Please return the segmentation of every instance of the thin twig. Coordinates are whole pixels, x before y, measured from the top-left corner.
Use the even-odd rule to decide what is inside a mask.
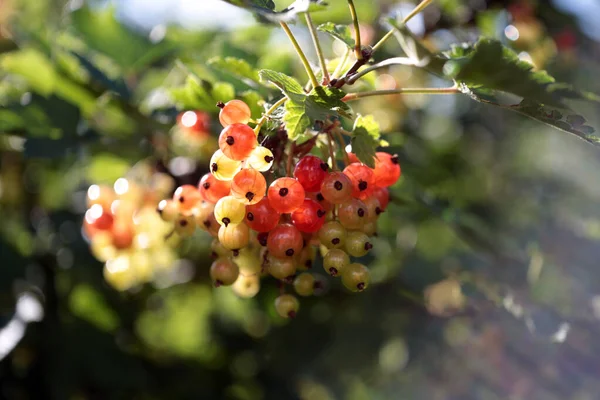
[[[457,87],[451,87],[449,88],[403,88],[391,90],[369,91],[365,92],[353,93],[348,94],[341,100],[346,102],[355,100],[366,97],[377,96],[389,95],[404,94],[453,94],[460,93]]]
[[[356,10],[354,4],[353,0],[348,0],[348,3],[350,10],[351,15],[353,22],[355,33],[355,46],[354,50],[357,60],[363,60],[362,50],[360,30],[360,27]]]
[[[291,172],[292,168],[293,158],[296,146],[295,142],[291,142],[289,148],[289,152],[286,167],[286,176],[291,177]]]
[[[432,0],[424,0],[419,4],[402,20],[401,25],[405,25],[415,16],[422,11],[434,1]],[[384,35],[373,47],[373,52],[380,48],[387,40],[393,36],[395,28],[393,28]]]
[[[258,122],[255,128],[254,127],[254,132],[258,135],[262,127],[272,113],[276,111],[277,107],[278,108],[285,103],[288,99],[287,97],[283,97],[283,98],[279,100],[275,103],[266,111]]]
[[[339,129],[336,129],[333,131],[337,138],[339,142],[344,161],[344,163],[347,167],[350,163],[350,160],[346,150],[345,142],[341,134]]]
[[[300,58],[313,86],[318,88],[319,84],[309,62],[289,27],[285,22],[281,21],[280,24],[283,29],[292,43],[297,53]]]
[[[406,65],[420,67],[424,67],[429,63],[429,59],[426,58],[422,60],[416,61],[410,58],[406,57],[395,57],[383,61],[379,63],[373,65],[358,72],[347,80],[347,84],[352,84],[363,76],[369,73],[378,69],[386,67],[392,65]]]
[[[323,79],[322,84],[327,85],[329,84],[330,78],[328,70],[327,71],[327,66],[318,36],[315,26],[308,12],[305,15],[306,21],[312,38],[319,61],[321,69],[323,75]]]
[[[332,132],[327,132],[327,136],[329,140],[328,144],[329,152],[329,156],[331,160],[332,168],[333,171],[337,171],[338,169],[337,163],[335,155],[335,141],[331,133]]]

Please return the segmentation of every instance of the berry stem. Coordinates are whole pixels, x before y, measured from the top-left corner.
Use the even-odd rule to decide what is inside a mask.
[[[343,70],[346,63],[349,57],[350,53],[350,49],[346,48],[344,53],[342,56],[338,65],[334,71],[331,76],[332,79],[337,79]]]
[[[339,142],[340,147],[343,157],[345,166],[347,166],[350,164],[350,160],[345,147],[345,142],[343,138],[339,129],[337,129],[333,131],[337,138]]]
[[[319,61],[323,77],[322,84],[327,85],[329,84],[330,78],[325,59],[315,26],[309,13],[305,13],[305,17],[315,48]]]
[[[288,100],[287,97],[283,97],[283,98],[274,103],[263,115],[259,121],[254,129],[255,134],[258,135],[262,127],[269,117],[274,112]]]
[[[355,33],[355,45],[354,50],[356,58],[359,61],[363,59],[363,55],[361,50],[362,48],[361,42],[360,29],[357,13],[354,4],[353,0],[348,0],[348,3],[354,27]]]
[[[309,77],[313,87],[318,87],[319,84],[309,62],[289,27],[285,22],[281,21],[280,24],[283,29],[290,40],[297,53],[300,58],[303,65]]]
[[[401,25],[405,25],[415,16],[422,11],[434,1],[432,0],[424,0],[420,3],[402,20]],[[373,52],[380,48],[389,38],[393,36],[395,28],[393,28],[385,34],[373,47]]]
[[[331,133],[332,132],[327,132],[327,136],[329,140],[328,146],[329,152],[329,156],[331,160],[332,168],[333,171],[337,171],[338,169],[337,163],[335,155],[335,141]]]
[[[391,90],[369,91],[365,92],[353,93],[348,94],[341,100],[346,102],[356,100],[362,98],[375,96],[379,96],[401,94],[455,94],[460,93],[459,89],[455,86],[447,88],[403,88]]]
[[[289,152],[287,160],[286,169],[286,175],[291,178],[292,167],[294,154],[296,147],[296,146],[295,142],[291,142],[290,146],[289,147]]]

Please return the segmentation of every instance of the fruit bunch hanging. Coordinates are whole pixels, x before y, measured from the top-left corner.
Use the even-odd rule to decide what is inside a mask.
[[[210,268],[210,274],[215,286],[232,286],[238,295],[251,297],[259,291],[261,277],[270,276],[281,283],[282,293],[275,301],[276,310],[283,317],[294,317],[300,306],[296,296],[285,294],[285,284],[291,284],[298,295],[310,296],[321,283],[308,272],[317,253],[321,253],[323,269],[332,277],[340,277],[344,286],[355,293],[367,289],[370,280],[369,269],[358,261],[373,248],[370,237],[376,234],[378,217],[385,211],[389,201],[388,188],[399,179],[401,172],[397,157],[384,152],[376,152],[373,169],[362,163],[333,139],[333,134],[339,127],[338,121],[328,121],[312,140],[300,146],[286,138],[284,134],[260,138],[260,121],[254,129],[249,126],[251,115],[248,105],[238,99],[220,105],[220,121],[224,128],[218,138],[219,147],[209,162],[209,173],[203,176],[197,186],[184,185],[176,189],[172,199],[160,201],[158,210],[163,220],[174,224],[174,231],[188,237],[198,228],[207,232],[215,238],[212,245],[214,260]],[[319,139],[326,144],[328,155],[326,159],[310,153]],[[342,151],[347,164],[340,170],[336,155]]]
[[[93,184],[87,190],[87,209],[83,222],[83,234],[89,241],[92,254],[100,261],[105,263],[103,273],[106,281],[117,290],[127,290],[137,285],[152,281],[162,271],[168,270],[176,259],[176,254],[172,244],[174,239],[166,240],[172,227],[156,214],[156,204],[159,199],[172,192],[175,184],[170,175],[154,171],[150,164],[142,162],[135,166],[123,177],[116,180],[113,186]]]

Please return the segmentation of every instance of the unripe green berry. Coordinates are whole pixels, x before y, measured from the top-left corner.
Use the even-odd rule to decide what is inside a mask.
[[[332,249],[327,252],[323,258],[323,268],[329,275],[334,276],[339,276],[350,262],[350,258],[346,252],[340,249]]]
[[[281,280],[286,279],[292,276],[296,273],[296,261],[292,257],[288,257],[284,259],[274,257],[269,255],[267,259],[267,264],[268,272],[275,278]]]
[[[348,233],[345,244],[345,248],[349,255],[353,257],[361,257],[367,254],[371,250],[372,246],[369,240],[369,238],[365,233],[358,231],[353,231]]]
[[[346,230],[339,222],[335,221],[331,221],[324,224],[318,232],[318,236],[321,243],[329,249],[338,248],[342,248],[346,239]]]
[[[237,265],[232,261],[228,259],[224,258],[220,258],[213,262],[210,268],[210,275],[216,287],[223,286],[229,286],[233,284],[237,279],[239,275],[239,269]]]
[[[315,279],[313,275],[309,273],[302,273],[296,277],[293,283],[296,293],[301,296],[310,296],[314,293],[314,289]]]
[[[289,294],[281,295],[275,299],[275,308],[278,314],[283,318],[295,318],[299,308],[299,303],[298,299],[294,296]]]
[[[361,264],[354,263],[349,265],[343,270],[342,277],[342,282],[345,287],[351,291],[356,292],[360,292],[366,289],[370,281],[370,273],[367,267]]]

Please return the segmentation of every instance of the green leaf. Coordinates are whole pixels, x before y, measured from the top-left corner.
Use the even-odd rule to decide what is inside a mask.
[[[359,160],[368,166],[372,168],[375,166],[375,159],[376,149],[379,145],[380,141],[380,128],[373,115],[368,115],[366,116],[358,116],[355,122],[351,140],[352,152],[355,153]]]
[[[89,6],[83,6],[72,12],[71,17],[72,25],[77,31],[80,38],[86,42],[88,46],[109,57],[124,69],[135,70],[149,64],[174,49],[174,45],[164,40],[159,43],[153,43],[147,38],[125,27],[115,17],[113,8],[109,7],[93,11]]]
[[[211,94],[212,86],[209,82],[199,79],[192,75],[188,75],[185,86],[171,89],[170,93],[172,98],[182,108],[209,111],[214,111],[217,100],[214,99]]]
[[[255,86],[254,83],[260,83],[259,72],[255,69],[246,61],[242,59],[233,57],[215,57],[208,60],[208,65],[218,70],[226,72],[239,78],[250,86]]]
[[[263,97],[257,92],[252,90],[249,90],[244,92],[240,93],[240,99],[244,101],[250,107],[252,114],[252,118],[258,119],[262,115],[263,109],[261,105],[264,101]]]
[[[276,86],[291,100],[297,102],[301,102],[306,95],[301,85],[294,79],[282,73],[275,71],[263,69],[259,73],[261,80],[270,82]]]
[[[225,103],[235,98],[235,88],[231,84],[224,82],[217,82],[212,86],[211,93],[213,99],[220,101]]]
[[[291,140],[298,140],[315,121],[325,119],[329,116],[346,116],[350,115],[350,109],[347,104],[340,100],[346,95],[342,90],[334,88],[322,87],[317,87],[311,91],[308,95],[295,95],[293,99],[287,100],[285,108],[286,112],[283,119],[286,125],[288,136]]]
[[[110,332],[115,330],[119,324],[118,316],[114,311],[107,303],[105,299],[92,286],[85,284],[78,284],[71,292],[69,298],[69,308],[73,315],[88,321],[100,329]]]
[[[328,22],[318,26],[317,29],[330,35],[346,44],[350,49],[353,49],[355,45],[355,41],[349,28],[347,25],[339,25],[332,22]]]
[[[0,69],[7,72],[23,77],[28,83],[33,90],[43,95],[49,95],[54,91],[57,79],[57,74],[51,61],[42,53],[34,49],[24,49],[4,54],[0,58]]]
[[[297,0],[282,11],[274,11],[275,5],[272,0],[222,0],[239,7],[247,9],[255,13],[262,21],[276,23],[283,21],[293,21],[300,13],[323,11],[326,7],[326,2],[322,0]]]
[[[86,178],[91,182],[112,184],[116,180],[124,175],[130,168],[129,163],[123,159],[111,153],[102,153],[97,155],[96,155],[88,166],[86,172]]]

